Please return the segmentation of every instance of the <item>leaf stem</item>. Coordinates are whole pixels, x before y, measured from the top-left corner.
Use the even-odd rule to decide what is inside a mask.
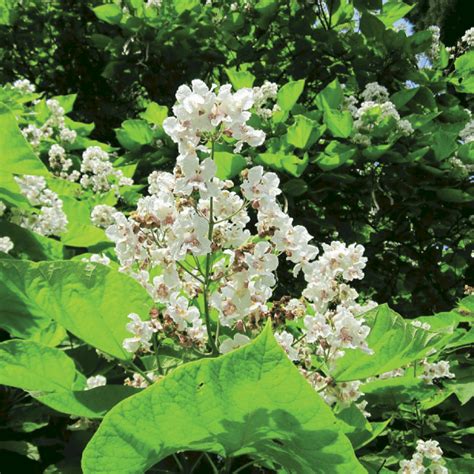
[[[154,383],[154,381],[148,377],[148,375],[133,362],[131,360],[129,364],[133,370],[141,375],[150,385]]]
[[[157,367],[158,371],[160,375],[164,375],[163,370],[160,363],[158,351],[159,348],[158,343],[158,335],[156,334],[155,333],[152,339],[153,339],[153,345]]]
[[[209,295],[209,289],[211,269],[212,249],[206,256],[203,290],[204,304],[204,313],[207,333],[208,335],[208,340],[212,350],[212,355],[218,355],[219,352],[213,337],[210,318]],[[209,217],[208,240],[212,243],[214,223],[213,208],[213,198],[211,195],[209,202]],[[211,159],[214,160],[214,141],[212,141],[211,148]]]

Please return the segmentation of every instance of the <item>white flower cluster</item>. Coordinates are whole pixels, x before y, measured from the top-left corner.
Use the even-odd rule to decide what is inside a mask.
[[[243,346],[250,342],[250,338],[244,334],[238,333],[232,338],[233,339],[229,338],[222,342],[219,348],[219,353],[224,354]]]
[[[401,118],[393,103],[389,99],[389,95],[387,89],[377,83],[368,83],[361,95],[362,101],[358,107],[358,100],[353,96],[346,98],[345,103],[347,108],[353,116],[355,133],[353,139],[354,143],[360,144],[364,146],[369,146],[372,142],[370,134],[375,130],[383,126],[393,124],[387,133],[387,137],[392,131],[398,133],[404,136],[408,136],[414,132],[413,128],[409,121]]]
[[[50,190],[47,186],[46,179],[41,176],[24,175],[23,177],[14,177],[20,188],[21,193],[27,198],[31,205],[39,207],[39,212],[29,213],[18,210],[12,217],[12,221],[20,226],[46,236],[54,235],[57,236],[63,233],[67,230],[68,219],[63,210],[63,203],[56,193]]]
[[[57,99],[49,99],[45,102],[48,109],[49,109],[50,115],[46,122],[39,127],[35,125],[31,124],[21,130],[23,134],[33,147],[38,147],[43,140],[53,139],[63,143],[74,143],[77,137],[77,133],[66,126],[65,117],[65,112]]]
[[[418,440],[417,443],[416,451],[410,460],[404,460],[400,461],[400,468],[398,472],[400,474],[421,474],[425,473],[436,474],[448,474],[448,469],[444,466],[444,462],[442,458],[443,452],[440,447],[438,442],[434,440],[428,440],[426,441]]]
[[[13,88],[17,90],[22,94],[29,94],[34,93],[36,89],[35,85],[31,83],[28,79],[18,79],[12,84]]]
[[[159,9],[162,5],[162,0],[147,0],[146,3],[146,7],[150,8],[154,8]]]
[[[9,252],[13,249],[14,245],[10,238],[11,237],[6,236],[4,237],[0,237],[0,252],[8,253]]]
[[[463,143],[470,143],[474,141],[474,120],[470,120],[470,121],[466,123],[465,127],[460,131],[459,136]]]
[[[272,108],[267,107],[268,102],[276,99],[278,90],[278,85],[266,80],[261,87],[253,87],[254,100],[254,104],[255,114],[262,118],[267,119],[271,118],[274,113],[279,110],[278,104],[274,104]]]
[[[158,379],[158,376],[152,372],[148,372],[146,375],[147,379],[141,374],[137,373],[133,373],[132,378],[128,378],[124,380],[124,385],[130,386],[136,388],[145,388],[149,386],[149,384],[148,380],[154,381]]]
[[[118,211],[112,206],[106,205],[98,205],[93,208],[91,215],[91,221],[93,225],[100,227],[105,229],[114,223],[114,219],[113,215]]]
[[[474,27],[467,29],[461,38],[456,45],[451,47],[447,47],[446,49],[450,55],[451,58],[461,55],[467,51],[474,48]]]
[[[456,376],[450,372],[450,365],[448,361],[441,360],[437,362],[431,363],[425,359],[420,362],[423,372],[421,378],[429,384],[432,384],[434,379],[445,378],[453,378]]]
[[[465,32],[461,39],[461,42],[465,44],[468,49],[470,49],[474,48],[474,27],[472,27],[465,31]]]
[[[105,231],[114,244],[121,271],[128,273],[144,286],[155,301],[150,320],[143,321],[137,314],[131,314],[127,329],[133,336],[124,340],[124,347],[131,352],[149,349],[153,335],[178,338],[181,345],[195,345],[199,347],[216,344],[209,332],[209,314],[211,309],[220,326],[231,328],[234,332],[233,338],[222,341],[219,351],[225,353],[248,342],[250,332],[259,329],[268,316],[276,317],[277,306],[288,319],[302,318],[304,330],[298,339],[287,331],[278,331],[277,338],[291,359],[308,365],[308,377],[316,377],[317,372],[309,370],[311,354],[316,354],[329,364],[348,348],[359,348],[370,353],[365,340],[369,330],[360,314],[372,306],[360,306],[356,301],[359,294],[347,283],[362,278],[366,262],[361,245],[347,245],[337,242],[323,246],[324,253],[318,258],[318,248],[310,242],[314,239],[304,226],[293,224],[293,219],[284,212],[277,198],[281,193],[278,176],[258,166],[243,171],[239,195],[234,189],[234,182],[217,179],[213,155],[200,161],[196,153],[203,148],[208,151],[204,137],[214,143],[227,131],[240,142],[244,141],[243,135],[235,136],[233,131],[239,129],[259,139],[246,141],[251,145],[260,145],[264,132],[246,128],[247,112],[253,103],[253,91],[245,88],[233,94],[228,87],[221,87],[217,95],[200,81],[193,81],[193,90],[181,86],[177,94],[178,104],[173,110],[177,118],[167,118],[165,129],[179,145],[179,156],[173,173],[155,171],[149,177],[149,195],[138,200],[137,209],[128,216],[118,212],[113,214],[114,223]],[[289,299],[278,305],[269,305],[276,279],[279,257],[283,257],[294,266],[294,274],[303,273],[307,285],[300,299]],[[342,398],[347,398],[343,387],[338,387]]]
[[[177,104],[173,107],[174,117],[168,117],[163,123],[164,130],[178,146],[179,152],[177,163],[181,168],[184,178],[188,178],[196,174],[199,169],[197,150],[208,154],[210,150],[202,144],[213,138],[215,142],[223,135],[236,139],[235,151],[239,152],[245,142],[252,146],[259,146],[264,142],[265,133],[246,124],[251,116],[250,110],[254,104],[255,100],[253,89],[247,88],[241,89],[232,94],[230,84],[221,85],[217,94],[213,91],[217,87],[214,85],[209,89],[205,83],[199,80],[192,80],[192,89],[186,85],[180,86],[176,94]]]
[[[234,2],[230,4],[230,9],[232,12],[236,11],[240,11],[249,12],[253,7],[253,6],[250,0],[240,0],[240,4],[239,2]]]
[[[133,184],[133,180],[124,176],[122,171],[114,168],[110,160],[109,154],[98,146],[91,146],[86,149],[82,155],[80,184],[85,188],[91,188],[95,193],[106,192],[112,189],[118,193],[119,187]]]
[[[97,387],[104,386],[107,384],[107,380],[105,376],[101,375],[95,375],[97,376],[92,376],[87,379],[86,382],[86,389],[84,390],[89,390]]]
[[[131,312],[128,317],[132,321],[126,325],[126,330],[134,336],[123,341],[123,348],[129,352],[134,353],[140,350],[148,350],[150,347],[153,334],[162,328],[155,320],[147,321],[142,321],[139,315]]]
[[[464,178],[466,177],[470,177],[473,172],[474,174],[474,164],[467,164],[462,161],[457,155],[455,155],[449,159],[449,162],[455,171],[459,173],[460,176]]]
[[[70,168],[74,165],[71,159],[66,157],[66,151],[61,145],[57,144],[53,144],[49,150],[48,155],[48,159],[50,167],[53,173],[61,178],[71,181],[76,181],[80,178],[80,173],[76,170],[69,172]]]
[[[109,257],[108,257],[104,254],[93,254],[88,257],[85,257],[81,259],[82,262],[97,263],[108,266],[109,265],[111,261]]]
[[[327,363],[331,365],[335,360],[344,354],[344,350],[358,348],[366,352],[371,353],[365,341],[370,329],[364,325],[364,320],[356,316],[373,307],[374,303],[362,307],[356,303],[358,292],[346,283],[356,279],[363,278],[363,270],[367,260],[363,255],[363,246],[353,244],[349,246],[334,241],[331,245],[323,244],[324,253],[320,257],[305,274],[308,285],[302,295],[312,302],[312,315],[305,316],[304,323],[306,330],[306,342],[317,346],[316,353],[325,358]]]
[[[435,61],[439,58],[440,50],[440,30],[439,26],[433,25],[428,28],[428,31],[430,31],[432,35],[432,40],[430,48],[428,52],[427,51],[427,56],[431,59],[429,60]]]

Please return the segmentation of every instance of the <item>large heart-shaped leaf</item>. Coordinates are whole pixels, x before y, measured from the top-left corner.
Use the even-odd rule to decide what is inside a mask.
[[[14,116],[5,105],[0,104],[0,168],[3,173],[29,174],[36,175],[48,175],[49,173],[47,169],[40,159],[36,156],[31,147],[21,133]]]
[[[10,340],[0,344],[0,384],[11,386],[30,392],[32,396],[44,404],[62,413],[91,418],[100,418],[118,402],[140,391],[132,387],[117,385],[108,385],[88,390],[84,390],[86,383],[85,377],[77,371],[74,362],[64,351],[46,346],[33,341]]]
[[[43,345],[33,341],[10,340],[0,344],[0,384],[20,388],[28,391],[49,392],[73,390],[81,385],[81,376],[83,386],[84,378],[76,370],[74,361],[61,350]]]
[[[182,366],[141,393],[122,402],[109,412],[84,452],[82,464],[85,473],[142,473],[165,457],[182,450],[199,450],[213,452],[225,457],[234,457],[244,455],[278,464],[291,473],[357,473],[365,471],[355,458],[350,442],[342,432],[340,425],[327,405],[299,373],[275,340],[268,325],[261,335],[250,344],[217,359],[205,359]]]
[[[32,326],[39,328],[53,318],[66,329],[92,346],[125,361],[131,359],[132,355],[123,349],[122,343],[125,338],[130,336],[125,327],[128,321],[128,314],[135,312],[145,318],[153,303],[145,289],[133,279],[104,265],[70,261],[45,262],[35,263],[27,261],[3,260],[0,264],[0,306],[2,313],[1,321],[4,326],[6,321],[13,329],[28,332]]]

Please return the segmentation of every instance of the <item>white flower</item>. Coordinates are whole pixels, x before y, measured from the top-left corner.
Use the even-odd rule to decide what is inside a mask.
[[[107,205],[98,205],[93,208],[91,215],[91,223],[99,227],[106,228],[114,223],[114,214],[118,211],[114,207]]]
[[[434,379],[443,378],[453,378],[456,376],[450,372],[450,365],[448,361],[441,361],[433,363],[429,363],[429,362],[425,360],[420,363],[423,368],[423,372],[420,377],[429,384],[432,384]]]
[[[434,440],[426,440],[428,441],[417,440],[416,452],[413,455],[411,460],[404,460],[400,461],[400,468],[398,472],[400,474],[421,474],[427,472],[434,474],[447,474],[448,470],[443,465],[443,460],[442,458],[443,452],[440,447],[438,442]]]
[[[63,108],[60,104],[58,100],[54,99],[49,99],[45,102],[48,108],[54,116],[60,116],[58,117],[64,116],[65,112]]]
[[[220,344],[219,348],[219,352],[223,354],[227,353],[240,347],[250,342],[250,338],[243,334],[238,333],[234,335],[233,339],[227,339]]]
[[[428,31],[430,31],[432,35],[432,42],[429,50],[427,53],[428,57],[432,60],[436,60],[439,58],[440,46],[440,30],[439,26],[433,25],[428,28]]]
[[[431,460],[437,462],[442,458],[443,452],[440,447],[438,442],[434,440],[429,440],[425,441],[419,440],[417,442],[417,446],[416,450],[420,453],[426,458]]]
[[[133,373],[132,378],[132,379],[128,378],[124,380],[124,385],[129,386],[136,388],[145,388],[149,386],[150,384],[144,376],[138,373]],[[146,375],[148,379],[154,382],[158,379],[158,376],[152,372],[148,372]]]
[[[470,143],[474,141],[474,120],[470,120],[459,133],[459,138],[465,143]]]
[[[46,236],[53,235],[60,235],[66,231],[68,222],[67,217],[63,210],[63,202],[58,198],[57,194],[48,189],[45,178],[41,176],[36,176],[26,175],[22,177],[15,177],[15,181],[18,183],[21,192],[30,202],[34,206],[40,207],[40,213],[28,213],[21,211],[12,218],[12,221],[25,228],[29,229]]]
[[[148,349],[150,346],[150,341],[155,331],[149,321],[142,321],[139,315],[134,313],[132,313],[127,316],[132,321],[126,325],[127,331],[134,335],[132,338],[126,338],[123,342],[123,346],[126,351],[133,353],[137,352],[140,349]]]
[[[3,237],[0,237],[0,252],[8,253],[9,252],[13,249],[14,245],[10,238],[7,236]]]
[[[373,82],[366,85],[364,90],[361,95],[362,99],[367,102],[372,101],[382,103],[388,100],[389,96],[387,89],[383,86],[382,86],[375,82]]]
[[[108,266],[110,263],[110,258],[109,258],[104,254],[94,254],[87,258],[87,257],[81,259],[82,262],[99,263]]]
[[[295,361],[299,359],[298,354],[298,350],[292,346],[294,342],[294,336],[286,331],[281,331],[283,332],[275,334],[275,338],[285,351],[290,359],[290,360]]]
[[[177,292],[171,295],[169,303],[167,307],[164,312],[165,316],[170,318],[174,321],[180,331],[185,330],[189,324],[193,324],[194,320],[200,317],[199,309],[194,306],[189,306],[188,299],[184,296],[180,296]]]
[[[253,96],[255,111],[257,115],[263,118],[270,118],[277,109],[265,107],[268,101],[276,100],[278,89],[278,84],[267,81],[266,79],[262,86],[253,88]]]
[[[80,184],[85,188],[90,188],[95,192],[106,192],[113,188],[117,192],[119,187],[133,184],[133,180],[124,177],[122,171],[115,169],[110,161],[110,157],[108,153],[97,146],[91,146],[84,151],[82,156],[81,171],[82,175],[80,179]]]
[[[97,387],[104,386],[106,385],[107,381],[106,377],[102,375],[95,375],[97,376],[92,376],[87,379],[86,384],[86,389],[84,390],[89,390]]]
[[[33,84],[27,79],[18,79],[20,80],[16,80],[13,84],[13,87],[23,94],[29,94],[34,93],[36,89],[34,84]]]
[[[34,147],[37,147],[40,143],[44,135],[42,130],[30,123],[27,127],[22,129],[21,131],[26,140]]]
[[[254,201],[256,202],[274,199],[274,198],[282,192],[279,188],[279,178],[274,172],[264,172],[263,167],[261,166],[256,166],[248,170],[248,173],[241,186],[241,191],[244,197],[250,201]]]
[[[146,7],[151,8],[156,8],[156,9],[160,8],[162,4],[162,0],[147,0],[146,3]]]
[[[474,48],[474,27],[472,27],[465,31],[465,32],[461,39],[461,42],[466,44],[466,45],[468,49],[473,48]]]
[[[239,152],[244,142],[252,146],[258,146],[262,144],[265,138],[264,132],[253,128],[246,124],[251,115],[249,111],[255,102],[253,89],[241,89],[234,93],[231,92],[231,85],[225,84],[220,87],[217,95],[214,91],[215,85],[210,88],[203,82],[199,80],[193,80],[190,87],[186,85],[180,86],[176,94],[177,103],[173,107],[174,117],[169,117],[162,122],[164,130],[178,146],[179,154],[177,161],[181,167],[189,159],[197,156],[197,151],[210,152],[201,144],[201,138],[208,133],[223,134],[237,139],[235,149]]]
[[[73,143],[74,143],[77,137],[77,133],[73,130],[66,128],[62,128],[60,131],[60,140],[63,142],[72,144]]]

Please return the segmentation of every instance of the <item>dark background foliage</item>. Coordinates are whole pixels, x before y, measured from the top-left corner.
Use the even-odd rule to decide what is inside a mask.
[[[291,79],[306,79],[306,86],[300,102],[308,108],[314,104],[315,94],[336,77],[351,90],[361,90],[367,82],[377,81],[394,93],[403,88],[406,81],[414,81],[430,88],[428,102],[445,111],[423,138],[411,143],[409,138],[375,162],[359,152],[356,159],[344,166],[331,171],[322,171],[314,162],[325,147],[324,139],[309,150],[310,163],[302,177],[306,191],[302,196],[290,198],[291,214],[323,242],[338,237],[344,241],[364,244],[369,261],[365,279],[360,288],[377,301],[386,301],[405,315],[419,315],[449,309],[462,294],[464,285],[472,280],[469,265],[471,247],[469,241],[471,201],[454,202],[440,199],[437,191],[443,188],[468,190],[470,183],[446,172],[437,173],[428,167],[405,162],[403,157],[426,145],[431,148],[426,158],[436,169],[439,156],[432,149],[432,140],[444,141],[439,128],[469,103],[466,94],[457,94],[452,85],[446,85],[452,103],[443,105],[435,94],[440,83],[420,77],[415,54],[418,46],[389,29],[378,35],[377,24],[361,23],[361,32],[342,34],[334,24],[338,1],[327,2],[330,15],[326,17],[309,1],[294,12],[290,2],[260,2],[261,6],[243,14],[228,14],[229,2],[220,2],[220,14],[214,9],[164,13],[151,20],[144,20],[137,5],[144,2],[126,1],[132,17],[125,22],[99,21],[92,9],[104,2],[67,0],[46,2],[31,0],[17,4],[9,10],[7,24],[0,26],[0,81],[7,82],[25,76],[48,94],[78,93],[74,114],[78,120],[95,122],[94,137],[117,145],[114,130],[127,118],[136,117],[149,101],[171,106],[177,86],[198,77],[206,81],[227,82],[226,68],[246,68],[256,76],[256,84],[261,84],[265,79],[282,84]],[[472,23],[465,1],[419,1],[410,16],[416,30],[424,30],[429,24],[438,23],[447,44],[453,44]],[[137,178],[142,180],[156,164],[142,149]],[[382,2],[361,0],[353,3],[360,9],[380,7]],[[282,181],[292,178],[282,173]]]

